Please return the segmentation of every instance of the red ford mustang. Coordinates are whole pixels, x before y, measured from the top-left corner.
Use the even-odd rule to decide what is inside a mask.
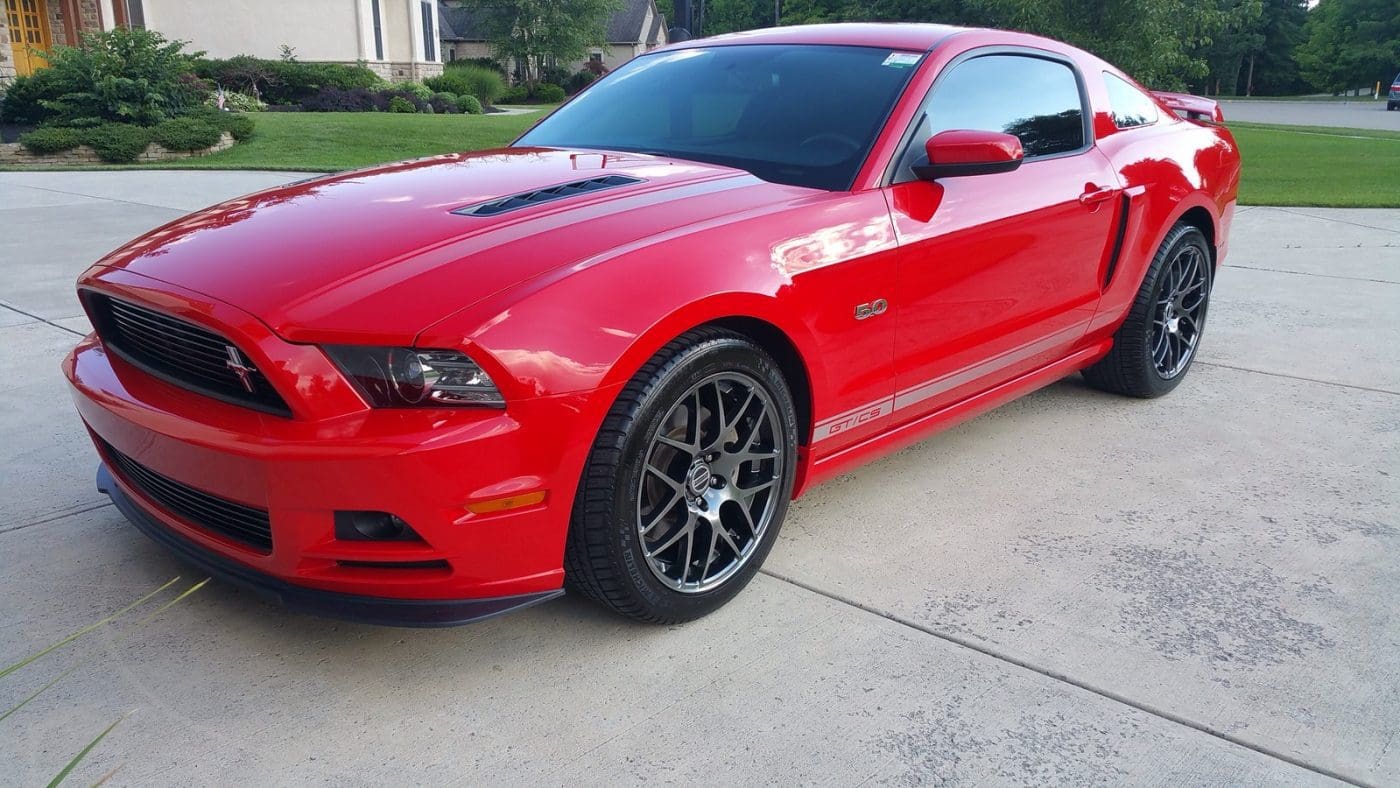
[[[774,544],[789,501],[822,479],[1077,371],[1096,387],[1142,398],[1170,392],[1187,372],[1200,343],[1214,271],[1224,256],[1240,170],[1238,150],[1213,101],[1144,91],[1103,60],[1056,42],[1021,34],[920,25],[836,25],[776,29],[680,44],[636,58],[542,121],[507,149],[435,157],[313,179],[226,202],[159,228],[102,259],[79,278],[78,293],[96,329],[63,364],[102,461],[98,484],[138,528],[190,562],[298,608],[379,623],[444,626],[523,607],[559,595],[565,582],[618,612],[648,621],[679,622],[716,609],[749,582]]]

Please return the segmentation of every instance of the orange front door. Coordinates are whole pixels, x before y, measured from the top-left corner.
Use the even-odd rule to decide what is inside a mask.
[[[51,40],[47,20],[47,11],[44,0],[4,0],[7,21],[13,57],[18,75],[26,75],[46,65],[43,55],[49,48]]]

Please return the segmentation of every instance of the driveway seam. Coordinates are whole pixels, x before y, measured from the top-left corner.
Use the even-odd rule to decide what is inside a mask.
[[[0,535],[56,521],[108,507],[114,505],[109,501],[107,502],[94,504],[86,507],[45,516],[33,521],[14,526],[0,528]]]
[[[1251,373],[1325,385],[1394,396],[1400,396],[1400,391],[1379,388],[1319,379],[1304,376],[1254,369],[1222,363],[1197,360],[1197,364]]]
[[[1312,764],[1292,756],[1246,740],[1180,714],[1156,707],[1106,688],[1099,687],[1061,672],[1037,665],[1030,661],[996,649],[989,645],[923,625],[895,614],[873,608],[860,602],[764,568],[758,571],[770,577],[955,645],[975,651],[988,657],[1093,694],[1169,722],[1192,729],[1217,739],[1322,776],[1357,786],[1370,786],[1367,782],[1321,765]]]
[[[1389,228],[1376,226],[1357,222],[1312,214],[1299,209],[1295,207],[1283,206],[1269,206],[1277,210],[1290,214],[1312,218],[1322,221],[1341,223],[1357,227],[1400,235],[1400,230],[1396,230]]]
[[[160,209],[186,213],[192,212],[186,207],[155,204],[104,196],[90,194],[46,187],[33,186],[28,184],[12,184],[19,187],[72,196],[78,196],[92,199]],[[62,206],[49,206],[53,208]]]
[[[1351,281],[1391,284],[1400,284],[1400,281],[1323,274],[1310,272],[1296,271],[1263,267],[1233,264],[1227,264],[1223,267],[1258,271],[1337,279]]]
[[[47,318],[42,317],[0,301],[0,307],[15,312],[64,331],[71,333],[79,337],[83,337],[87,334],[67,327]]]

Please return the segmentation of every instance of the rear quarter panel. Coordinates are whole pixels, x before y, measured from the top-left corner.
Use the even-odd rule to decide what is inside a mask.
[[[1224,259],[1228,246],[1228,235],[1237,197],[1240,172],[1239,150],[1228,128],[1180,119],[1162,106],[1160,119],[1152,125],[1118,130],[1111,117],[1102,72],[1119,73],[1108,65],[1089,62],[1084,68],[1095,110],[1095,127],[1099,148],[1113,164],[1125,190],[1127,218],[1120,257],[1090,330],[1090,339],[1114,331],[1127,314],[1156,251],[1171,227],[1193,208],[1205,211],[1211,219],[1216,266]]]

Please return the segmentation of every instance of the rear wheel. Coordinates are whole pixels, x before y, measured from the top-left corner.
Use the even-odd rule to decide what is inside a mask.
[[[698,329],[668,344],[623,390],[606,419],[590,455],[573,512],[565,567],[571,586],[618,612],[645,621],[668,623],[688,620],[707,614],[729,600],[752,578],[771,548],[786,512],[794,480],[797,426],[791,394],[777,365],[762,349],[740,335],[716,329]]]
[[[1085,380],[1096,388],[1135,397],[1146,398],[1161,396],[1174,389],[1184,377],[1193,362],[1203,332],[1212,281],[1211,255],[1207,241],[1199,228],[1179,223],[1169,232],[1151,263],[1129,314],[1114,336],[1114,345],[1106,357],[1082,372]]]

